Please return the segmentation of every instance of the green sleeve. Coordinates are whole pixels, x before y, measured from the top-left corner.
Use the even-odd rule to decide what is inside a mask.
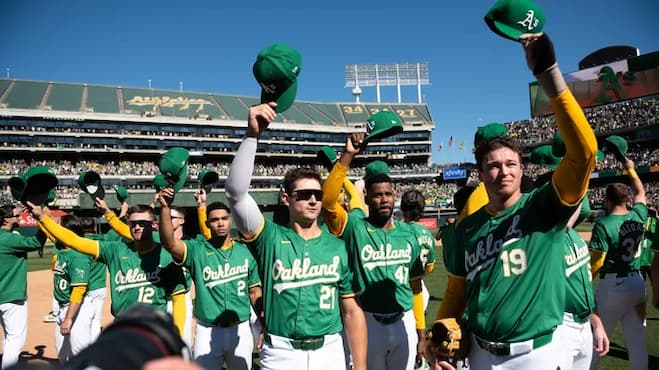
[[[602,224],[598,222],[594,226],[592,230],[590,244],[590,249],[599,250],[608,253],[608,248],[607,237],[605,228]]]

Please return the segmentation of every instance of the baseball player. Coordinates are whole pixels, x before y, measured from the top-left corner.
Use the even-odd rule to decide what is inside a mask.
[[[477,147],[476,157],[479,176],[488,198],[487,204],[460,222],[455,229],[456,251],[448,262],[449,280],[440,312],[445,317],[461,317],[464,310],[467,327],[472,331],[469,358],[471,369],[558,369],[565,352],[553,332],[563,320],[565,305],[565,274],[564,252],[565,227],[587,190],[590,175],[595,163],[597,144],[595,136],[578,104],[568,89],[557,66],[551,42],[545,34],[522,35],[527,61],[550,100],[566,147],[565,157],[554,173],[551,182],[543,185],[529,193],[522,194],[521,187],[523,169],[521,151],[513,140],[505,136],[493,137]],[[434,368],[453,368],[445,361],[437,361]]]
[[[55,329],[55,341],[59,362],[64,363],[94,341],[92,337],[92,325],[94,318],[95,308],[89,299],[87,304],[83,303],[89,286],[91,273],[91,261],[89,257],[73,250],[56,241],[57,256],[53,270],[53,276],[54,298],[57,304],[54,313],[57,318]],[[61,220],[61,225],[81,236],[84,234],[81,223],[75,215],[64,215]],[[104,273],[106,271],[102,265],[97,264]],[[104,287],[105,274],[101,285]]]
[[[651,247],[654,251],[654,257],[652,265],[650,270],[652,278],[653,284],[653,290],[652,301],[655,308],[659,308],[659,246],[659,230],[656,230],[654,236],[653,242]]]
[[[418,243],[421,247],[420,257],[425,276],[429,274],[434,270],[435,256],[435,244],[431,232],[424,226],[418,222],[423,214],[423,210],[425,206],[425,196],[419,191],[415,189],[410,189],[401,195],[400,209],[403,213],[404,221],[409,224],[410,228],[417,239]],[[422,279],[421,283],[424,305],[424,313],[429,305],[430,294]]]
[[[266,370],[313,369],[333,370],[346,368],[341,332],[344,328],[350,347],[354,369],[366,369],[366,330],[363,312],[357,303],[352,285],[353,274],[348,264],[348,256],[344,242],[318,227],[322,193],[320,173],[307,167],[290,170],[285,176],[281,201],[289,210],[289,226],[282,226],[264,218],[255,201],[248,193],[257,147],[257,141],[261,133],[275,117],[275,102],[255,106],[250,108],[246,134],[231,165],[225,191],[238,229],[256,257],[263,286],[264,328],[264,342],[261,352],[261,368]]]
[[[118,234],[123,238],[130,241],[133,240],[130,231],[129,225],[123,222],[107,205],[103,199],[97,198],[95,204],[97,208],[102,214],[114,232]],[[192,346],[192,326],[193,322],[192,317],[193,308],[192,297],[192,290],[190,288],[185,294],[185,303],[186,307],[183,328],[182,338],[186,344],[190,347]],[[180,239],[184,238],[184,230],[183,226],[185,222],[185,211],[181,208],[171,207],[171,216],[174,229],[174,234],[176,238]],[[186,285],[189,289],[192,285],[192,279],[189,272],[183,267],[183,273],[186,281]],[[173,305],[169,296],[167,302],[167,312],[173,314]],[[153,234],[154,239],[159,238],[158,232],[154,231]],[[158,202],[158,193],[153,200]],[[122,213],[124,208],[125,201],[122,205]]]
[[[608,215],[597,221],[593,228],[590,246],[593,263],[593,276],[599,275],[600,281],[595,296],[597,309],[608,335],[612,334],[618,322],[622,323],[624,340],[629,354],[631,369],[648,369],[648,354],[646,338],[645,308],[647,300],[645,282],[639,272],[641,251],[640,243],[643,238],[645,223],[647,219],[647,202],[644,186],[635,171],[634,161],[624,158],[623,164],[629,175],[633,193],[633,207],[628,211],[627,206],[630,196],[627,185],[620,183],[609,184],[606,189],[605,204]],[[597,368],[598,357],[594,356],[592,368]]]
[[[44,228],[58,240],[73,249],[90,256],[102,263],[106,264],[111,277],[110,282],[112,304],[111,311],[115,317],[136,303],[143,303],[151,305],[159,309],[166,310],[166,300],[168,295],[172,296],[173,306],[173,318],[179,333],[183,333],[183,324],[185,317],[185,307],[184,294],[187,289],[182,270],[172,262],[172,257],[159,243],[154,242],[152,232],[156,224],[153,208],[145,205],[132,206],[128,211],[128,220],[132,241],[97,241],[81,237],[60,225],[43,213],[41,208],[28,202],[31,212]]]
[[[194,306],[194,314],[198,321],[195,337],[194,352],[195,361],[207,369],[221,369],[225,359],[229,369],[251,369],[252,365],[253,339],[249,324],[250,312],[250,304],[257,307],[257,311],[261,313],[261,288],[255,260],[249,251],[243,244],[233,241],[230,236],[231,220],[228,207],[222,203],[212,203],[206,208],[207,216],[206,223],[212,234],[209,240],[200,235],[197,239],[183,240],[176,238],[172,217],[173,211],[170,205],[174,197],[173,191],[169,188],[161,190],[160,200],[161,204],[160,235],[164,245],[172,255],[175,263],[183,265],[190,271],[196,287],[196,298]]]
[[[0,265],[3,271],[0,275],[0,324],[3,328],[4,335],[3,344],[2,364],[1,368],[4,369],[16,363],[18,359],[26,340],[28,311],[27,304],[27,252],[39,250],[45,244],[47,236],[39,230],[34,237],[26,237],[12,231],[18,226],[21,209],[8,205],[0,207]]]
[[[370,214],[367,218],[359,207],[346,212],[337,199],[354,156],[362,149],[360,145],[366,134],[352,134],[346,142],[344,153],[334,166],[323,186],[323,217],[330,231],[345,240],[357,274],[356,285],[363,291],[358,300],[365,311],[368,330],[368,367],[374,369],[413,369],[417,355],[424,355],[425,323],[421,285],[423,270],[420,258],[421,249],[415,236],[406,224],[392,219],[394,200],[391,178],[382,172],[366,179],[366,201]]]

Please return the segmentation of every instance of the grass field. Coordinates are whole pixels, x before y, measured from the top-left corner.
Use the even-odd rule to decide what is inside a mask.
[[[442,262],[441,251],[438,251],[436,268],[432,274],[424,279],[431,294],[430,304],[427,315],[427,323],[432,323],[436,312],[442,299],[447,280],[447,274]],[[628,369],[627,353],[625,349],[620,325],[618,325],[614,334],[611,339],[611,349],[608,355],[603,358],[600,363],[600,369],[607,370],[611,370]],[[654,369],[659,370],[659,310],[655,309],[651,304],[648,304],[647,332],[650,357],[650,369]],[[29,253],[28,261],[28,270],[31,271],[49,269],[52,255],[52,248],[46,247],[44,251],[44,255],[40,258],[36,252]],[[579,231],[590,231],[589,225],[579,227]],[[651,287],[648,282],[648,292],[651,292]],[[599,280],[595,280],[595,287]]]

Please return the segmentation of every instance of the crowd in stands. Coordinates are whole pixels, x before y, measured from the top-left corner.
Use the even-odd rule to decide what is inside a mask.
[[[617,130],[622,128],[637,127],[655,124],[659,113],[659,95],[652,96],[583,109],[596,134],[601,134]],[[532,118],[529,120],[517,121],[507,124],[508,132],[520,142],[525,145],[529,145],[548,142],[553,138],[557,126],[553,115]]]

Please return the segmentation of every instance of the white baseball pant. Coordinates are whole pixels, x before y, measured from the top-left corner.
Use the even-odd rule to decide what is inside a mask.
[[[2,363],[1,368],[4,369],[18,362],[19,356],[25,343],[27,334],[27,326],[28,310],[27,301],[22,300],[0,304],[0,325],[2,325],[4,331],[3,348]]]
[[[289,339],[282,337],[268,334],[269,342],[265,340],[260,354],[261,362],[261,370],[329,370],[345,370],[346,368],[342,337],[338,334],[325,335],[323,345],[319,348],[315,350],[309,350],[295,349],[291,344]]]
[[[92,337],[92,330],[95,313],[95,307],[91,299],[85,297],[74,319],[69,335],[62,336],[60,330],[60,325],[65,319],[69,304],[58,305],[58,310],[54,312],[57,317],[56,325],[54,326],[56,346],[60,363],[64,363],[80,352],[94,342],[95,338]]]
[[[641,369],[646,370],[648,366],[648,354],[646,334],[646,324],[645,317],[640,317],[637,307],[642,307],[644,315],[647,297],[645,282],[639,272],[631,272],[624,278],[615,273],[605,274],[601,279],[595,295],[597,310],[608,336],[611,337],[618,322],[622,323],[623,338],[629,355],[630,369],[634,370]],[[596,369],[599,361],[599,356],[593,356],[591,369]]]
[[[410,310],[403,314],[402,318],[390,324],[384,324],[376,320],[375,315],[381,316],[381,315],[365,312],[368,335],[367,367],[370,369],[389,369],[414,370],[417,351],[418,336],[416,329],[416,323],[413,312]]]
[[[250,370],[252,366],[253,339],[250,327],[249,319],[237,325],[229,327],[222,327],[211,325],[201,322],[197,322],[195,336],[193,355],[196,362],[205,369],[212,370],[220,369],[225,361],[229,370]]]
[[[564,354],[564,362],[560,367],[561,370],[589,370],[593,353],[593,340],[592,329],[589,321],[582,323],[575,321],[573,314],[565,312],[562,324],[558,326],[554,334],[554,340],[558,342],[558,345],[561,349],[561,353]]]

